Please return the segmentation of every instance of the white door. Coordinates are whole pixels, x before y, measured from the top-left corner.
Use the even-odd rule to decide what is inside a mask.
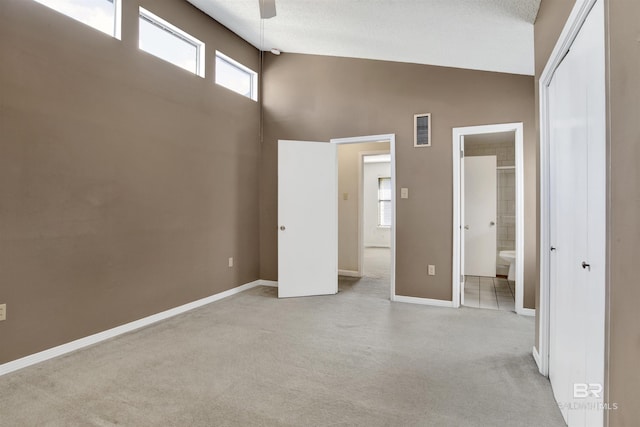
[[[549,376],[556,399],[568,426],[603,426],[603,412],[598,406],[602,401],[604,374],[605,198],[605,160],[604,17],[602,1],[599,1],[591,12],[569,52],[555,72],[549,90],[550,146],[550,239],[551,243],[550,272],[550,329]]]
[[[495,277],[496,273],[497,240],[496,229],[497,194],[497,168],[496,156],[464,156],[464,217],[463,221],[464,227],[464,275]]]
[[[337,190],[337,152],[335,144],[324,142],[290,141],[280,140],[278,146],[278,219],[279,223],[278,256],[278,294],[279,298],[319,295],[336,294],[338,290],[338,229]]]

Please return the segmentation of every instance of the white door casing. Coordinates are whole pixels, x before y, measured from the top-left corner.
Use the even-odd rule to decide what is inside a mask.
[[[325,142],[291,141],[280,140],[278,146],[278,272],[278,294],[279,298],[336,294],[338,290],[338,263],[337,154],[336,145]]]
[[[465,156],[464,161],[464,251],[464,275],[495,277],[496,273],[497,237],[496,229],[497,199],[497,161],[496,156]]]

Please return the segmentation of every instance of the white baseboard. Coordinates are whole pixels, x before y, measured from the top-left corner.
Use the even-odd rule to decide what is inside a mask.
[[[541,371],[541,362],[539,353],[536,347],[534,346],[532,349],[532,354],[539,371]]]
[[[453,308],[453,302],[451,301],[432,299],[413,297],[395,295],[392,300],[396,302],[407,303],[425,305],[443,307]]]
[[[266,286],[273,286],[263,283],[267,281],[257,280],[252,282],[179,306],[141,319],[64,344],[33,354],[0,365],[0,376],[83,348],[100,342],[135,330],[186,312],[261,285]]]
[[[522,310],[517,313],[524,316],[528,316],[535,317],[536,313],[536,311],[535,309],[523,308]]]
[[[257,281],[258,282],[257,286],[263,286],[274,287],[278,287],[278,283],[277,281],[263,280],[262,279]]]
[[[357,277],[357,278],[361,277],[361,276],[358,271],[348,270],[338,270],[338,275],[342,276],[351,277]]]

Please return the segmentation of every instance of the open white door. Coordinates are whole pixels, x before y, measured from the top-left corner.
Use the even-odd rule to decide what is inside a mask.
[[[338,293],[338,235],[337,154],[336,145],[326,142],[288,141],[280,140],[278,147],[278,218],[279,222],[278,257],[278,294],[279,298],[334,294]]]
[[[497,188],[496,164],[496,156],[474,156],[464,158],[464,270],[465,275],[495,277],[496,273],[496,253],[497,243],[496,236]]]

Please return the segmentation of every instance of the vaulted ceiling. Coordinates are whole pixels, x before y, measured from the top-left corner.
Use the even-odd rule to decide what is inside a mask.
[[[363,58],[445,66],[529,75],[534,74],[534,53],[533,26],[541,0],[276,0],[277,17],[261,21],[258,0],[187,0],[259,49],[266,50],[277,48],[285,52]]]

